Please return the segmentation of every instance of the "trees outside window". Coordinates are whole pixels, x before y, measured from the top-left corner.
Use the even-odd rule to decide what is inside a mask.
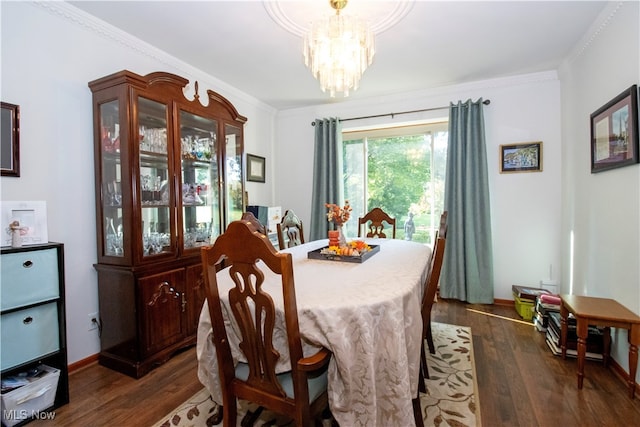
[[[345,199],[349,200],[353,210],[353,220],[346,224],[346,233],[349,238],[355,238],[357,234],[357,219],[374,207],[379,207],[397,220],[397,238],[408,239],[424,243],[431,243],[439,223],[439,218],[443,209],[447,143],[448,134],[446,122],[354,132],[343,131],[344,177]],[[412,213],[413,233],[405,234],[405,224]]]

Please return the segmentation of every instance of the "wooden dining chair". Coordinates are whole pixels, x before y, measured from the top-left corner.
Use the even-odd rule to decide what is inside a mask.
[[[305,243],[304,239],[303,226],[302,222],[296,214],[291,210],[287,210],[280,223],[276,224],[279,246],[280,250],[287,248],[296,246]]]
[[[431,355],[435,353],[435,348],[432,335],[431,326],[431,313],[439,280],[444,254],[446,239],[442,237],[438,237],[434,246],[433,255],[430,259],[422,302],[422,306],[421,310],[423,325],[423,342],[426,338]],[[421,348],[421,371],[425,378],[429,378],[428,367],[426,361],[426,356],[424,350],[424,342]]]
[[[268,235],[267,228],[267,227],[260,222],[255,216],[252,212],[247,211],[243,213],[241,217],[241,221],[249,222],[254,228],[257,231],[262,234],[267,235]]]
[[[383,232],[384,228],[384,222],[391,226],[392,230],[392,238],[396,239],[396,219],[391,217],[379,207],[375,207],[364,216],[358,219],[358,237],[361,237],[361,232],[364,225],[368,230],[365,237],[373,237],[386,238],[386,234]]]
[[[448,228],[447,217],[448,219],[448,211],[445,211],[441,213],[439,228],[437,237],[438,236],[442,237],[446,239],[447,232]]]
[[[202,248],[201,253],[205,282],[205,290],[213,331],[213,341],[216,350],[223,400],[223,425],[236,427],[237,409],[237,399],[243,399],[292,418],[297,426],[306,426],[327,407],[327,369],[332,353],[324,347],[309,357],[303,356],[296,301],[292,254],[276,252],[266,236],[254,230],[248,222],[234,221],[228,227],[225,233],[218,237],[213,246]],[[273,297],[263,288],[264,272],[269,270],[279,276],[284,306],[284,318],[292,370],[280,374],[276,373],[276,364],[281,355],[274,346],[273,335],[277,315]],[[223,312],[231,316],[239,331],[239,348],[247,361],[234,364]],[[228,291],[220,291],[216,272],[222,261],[227,268],[218,274],[229,274],[235,285]],[[227,297],[230,309],[224,311],[221,305]]]

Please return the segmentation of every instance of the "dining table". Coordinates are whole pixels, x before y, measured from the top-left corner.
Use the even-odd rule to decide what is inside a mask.
[[[362,262],[346,262],[342,260],[310,259],[308,253],[327,246],[329,240],[321,239],[283,250],[292,254],[300,332],[303,339],[303,351],[305,356],[312,354],[320,347],[325,347],[334,353],[328,368],[328,397],[331,413],[340,426],[415,426],[412,401],[418,394],[419,369],[422,334],[421,302],[431,249],[428,245],[404,239],[362,239],[372,247],[378,246],[373,254]],[[215,347],[212,340],[212,327],[206,300],[200,315],[197,336],[198,378],[207,389],[216,403],[222,402]],[[278,365],[278,373],[290,370],[283,313],[274,334],[275,345],[281,355]],[[264,267],[265,281],[263,286],[272,296],[279,312],[283,312],[280,278]],[[234,361],[246,361],[239,349],[239,333],[226,316],[227,328]],[[223,305],[228,297],[227,292],[233,285],[227,270],[223,269],[217,273]]]

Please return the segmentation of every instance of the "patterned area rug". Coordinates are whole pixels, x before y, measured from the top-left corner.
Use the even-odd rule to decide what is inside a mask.
[[[481,426],[473,352],[471,328],[439,323],[432,323],[432,332],[437,354],[430,355],[425,342],[430,378],[426,380],[427,393],[420,395],[425,426]],[[152,427],[200,427],[222,425],[220,408],[211,400],[207,391],[203,389],[158,422]],[[293,426],[292,421],[253,405],[245,406],[240,405],[241,414],[238,418],[242,427],[255,426]],[[326,419],[322,425],[330,426],[336,423]]]

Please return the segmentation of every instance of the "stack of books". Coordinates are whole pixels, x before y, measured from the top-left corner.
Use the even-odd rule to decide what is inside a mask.
[[[549,319],[549,312],[560,313],[560,297],[553,295],[541,294],[536,300],[534,311],[534,325],[538,331],[543,332],[547,331]]]
[[[554,355],[561,355],[561,346],[560,342],[561,332],[561,322],[559,312],[548,312],[548,323],[546,331],[546,342]],[[586,358],[591,360],[595,360],[599,361],[603,359],[604,343],[603,331],[595,326],[589,326],[588,330]],[[567,346],[567,356],[572,357],[577,357],[577,346],[576,319],[570,314],[568,319]]]

